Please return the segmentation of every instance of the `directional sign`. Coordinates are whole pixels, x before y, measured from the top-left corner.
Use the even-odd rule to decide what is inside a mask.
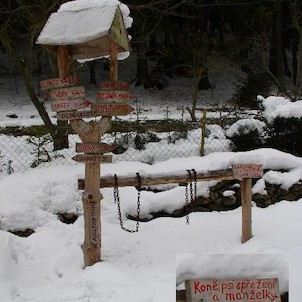
[[[88,101],[82,98],[73,98],[75,99],[70,99],[56,100],[52,101],[51,107],[53,111],[69,111],[73,110],[82,109],[90,105],[91,103]]]
[[[72,159],[78,162],[85,163],[112,163],[112,155],[102,155],[84,154],[77,154],[76,156],[72,157]]]
[[[71,86],[79,84],[80,80],[77,76],[77,78],[69,77],[65,77],[63,78],[59,78],[49,79],[42,81],[40,81],[40,86],[42,90],[44,90],[56,88],[65,87]]]
[[[98,91],[96,97],[97,102],[109,102],[107,101],[116,102],[125,102],[133,100],[135,100],[136,97],[132,94],[126,91]]]
[[[93,153],[97,153],[110,152],[116,149],[116,147],[114,146],[102,143],[76,143],[76,152]]]
[[[58,112],[56,116],[58,120],[66,121],[67,120],[74,120],[78,119],[94,117],[97,116],[96,112],[85,110],[87,111],[82,110],[84,111],[80,111],[62,112]]]
[[[233,174],[234,178],[261,178],[263,175],[263,168],[261,164],[235,164],[232,166],[233,170]]]
[[[103,90],[114,90],[125,91],[129,89],[130,85],[129,83],[125,82],[116,82],[108,81],[104,81],[100,83],[100,89]]]
[[[85,97],[85,88],[82,86],[74,86],[76,87],[72,87],[60,88],[54,89],[50,91],[50,96],[51,98],[56,100],[61,99],[74,98],[78,98]]]
[[[96,112],[98,114],[96,115],[107,116],[122,116],[126,115],[130,113],[135,109],[127,104],[94,104],[96,103],[92,104],[92,110]]]

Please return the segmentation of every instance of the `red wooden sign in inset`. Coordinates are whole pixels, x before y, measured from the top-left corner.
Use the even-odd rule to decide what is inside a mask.
[[[263,168],[261,164],[234,164],[233,166],[232,164],[233,174],[234,178],[240,178],[238,179],[247,178],[261,178],[263,175]]]
[[[120,103],[121,102],[125,102],[135,100],[136,97],[132,94],[126,91],[98,91],[96,97],[97,102],[108,102],[108,101]]]
[[[42,90],[46,90],[55,88],[66,87],[75,85],[79,84],[80,80],[77,76],[77,78],[71,77],[66,77],[62,78],[57,78],[40,81],[40,86]]]
[[[80,98],[85,97],[85,88],[82,86],[73,86],[75,87],[71,87],[52,89],[50,92],[50,96],[51,98],[56,100],[60,99],[75,98]]]
[[[84,111],[80,111],[62,112],[58,112],[56,116],[58,120],[62,120],[63,121],[80,119],[84,118],[88,118],[97,116],[97,115],[94,111],[82,110]]]
[[[100,89],[103,90],[120,90],[124,91],[129,89],[130,85],[129,83],[125,82],[118,82],[108,81],[104,81],[100,83]]]
[[[77,154],[76,156],[72,157],[72,159],[78,162],[85,163],[112,163],[112,155],[106,155],[82,154]]]
[[[93,153],[97,153],[110,152],[114,150],[117,147],[102,143],[76,143],[76,152]]]
[[[260,279],[236,279],[216,280],[218,279],[192,280],[186,281],[186,301],[189,302],[212,301],[229,301],[248,302],[252,301],[263,302],[281,302],[278,280],[277,278],[262,278]]]
[[[56,100],[52,101],[51,107],[53,111],[70,111],[80,109],[82,109],[90,105],[91,103],[88,101],[82,98],[75,98],[73,99],[68,99]]]
[[[135,109],[127,104],[106,104],[108,103],[102,104],[94,104],[96,103],[92,104],[92,110],[96,112],[98,114],[96,115],[107,116],[122,116],[126,115],[130,113]]]

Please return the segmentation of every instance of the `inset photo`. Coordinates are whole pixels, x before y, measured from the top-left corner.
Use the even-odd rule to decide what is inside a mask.
[[[176,302],[228,302],[232,301],[245,302],[289,302],[289,269],[288,262],[283,255],[273,254],[209,254],[205,255],[187,254],[178,254],[176,260]]]

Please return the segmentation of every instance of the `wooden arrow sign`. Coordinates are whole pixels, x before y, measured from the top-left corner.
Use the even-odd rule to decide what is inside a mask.
[[[106,104],[108,103],[102,104],[98,104],[94,103],[93,105],[92,103],[92,110],[96,112],[98,114],[96,115],[107,116],[122,116],[126,115],[130,113],[135,109],[127,104]]]
[[[50,92],[50,97],[55,100],[58,100],[72,98],[78,98],[85,97],[85,88],[82,86],[74,86],[76,87],[71,87],[52,89]]]
[[[51,107],[53,111],[70,111],[80,109],[82,109],[90,105],[91,103],[88,101],[82,98],[73,98],[75,99],[70,99],[56,100],[52,101]]]
[[[85,163],[112,163],[112,155],[101,155],[95,154],[97,155],[91,154],[77,154],[76,156],[72,157],[72,159],[78,162]]]
[[[66,121],[67,120],[74,120],[78,119],[94,117],[97,116],[96,112],[88,110],[84,111],[84,110],[82,111],[78,111],[62,112],[58,112],[56,116],[58,120]]]
[[[114,90],[125,91],[129,89],[130,85],[129,83],[125,82],[118,82],[108,81],[104,81],[100,83],[100,89],[103,90]]]
[[[125,102],[133,100],[135,100],[136,97],[132,94],[126,91],[119,91],[115,90],[117,91],[98,91],[96,97],[97,102],[112,102],[116,103]]]
[[[114,146],[102,143],[76,143],[76,152],[93,153],[99,153],[110,152],[116,149],[116,147]]]
[[[71,86],[79,84],[80,80],[77,76],[77,78],[69,77],[65,77],[63,78],[59,78],[49,79],[42,81],[40,81],[40,86],[42,90],[44,90],[56,88],[65,87]]]

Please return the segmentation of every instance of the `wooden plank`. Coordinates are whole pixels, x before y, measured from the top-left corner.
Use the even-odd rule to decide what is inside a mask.
[[[107,91],[107,90],[111,91],[109,90],[127,91],[129,89],[130,85],[130,83],[126,82],[117,81],[119,82],[108,81],[103,81],[101,82],[100,83],[100,89],[103,90]]]
[[[263,168],[261,164],[235,164],[233,165],[232,165],[234,176],[234,178],[240,178],[238,179],[245,178],[261,178],[263,175]]]
[[[78,77],[63,77],[61,78],[56,78],[40,81],[40,84],[41,90],[45,90],[57,88],[68,87],[72,86],[77,85],[80,83],[80,78]]]
[[[78,162],[85,163],[111,163],[112,161],[112,155],[91,154],[77,154],[76,156],[72,157],[72,159]]]
[[[96,115],[107,116],[123,116],[128,114],[135,110],[135,109],[127,104],[108,104],[106,103],[102,104],[98,104],[94,103],[93,105],[92,103],[92,110],[96,112],[98,114]]]
[[[57,100],[52,101],[51,106],[52,110],[57,112],[62,111],[69,111],[81,109],[85,108],[91,104],[91,103],[83,98],[75,98],[71,99],[67,99]]]
[[[252,222],[251,211],[252,191],[252,179],[250,178],[243,178],[241,181],[241,190],[242,210],[242,235],[241,242],[243,243],[247,241],[252,238]]]
[[[127,91],[124,91],[113,90],[109,91],[98,91],[96,95],[96,101],[98,102],[102,102],[106,103],[111,102],[124,103],[122,102],[132,101],[136,99],[136,96],[132,94]]]
[[[187,302],[214,301],[243,301],[247,302],[251,301],[264,302],[281,302],[278,279],[276,278],[256,278],[254,279],[200,279],[188,280],[185,282],[186,288],[186,298]]]
[[[76,152],[93,153],[97,153],[110,152],[116,149],[116,147],[114,146],[102,143],[76,143]]]
[[[58,100],[72,98],[81,98],[85,97],[85,90],[84,86],[76,86],[72,87],[69,87],[52,89],[50,92],[50,97],[55,100]]]
[[[141,175],[141,186],[147,186],[163,184],[180,183],[189,183],[190,179],[187,172],[181,175],[171,174],[151,175],[145,176],[147,175]],[[199,181],[226,180],[234,179],[233,174],[231,168],[226,170],[221,170],[201,172],[196,172],[196,180]],[[137,176],[119,176],[118,179],[118,187],[134,186],[138,186]],[[114,177],[110,176],[102,177],[100,184],[100,188],[114,187],[115,183]],[[81,190],[85,189],[85,179],[78,179],[78,189]]]
[[[64,121],[69,120],[75,120],[85,118],[96,117],[97,115],[97,113],[93,111],[89,110],[84,110],[82,111],[78,111],[62,112],[58,112],[56,116],[58,120]]]

